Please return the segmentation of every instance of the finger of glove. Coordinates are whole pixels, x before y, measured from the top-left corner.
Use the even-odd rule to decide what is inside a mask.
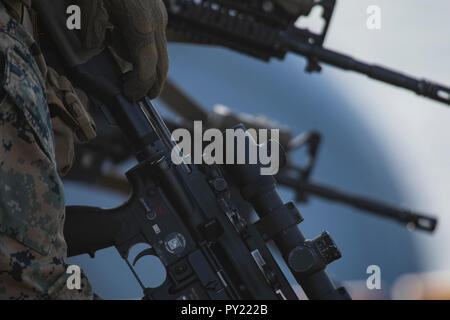
[[[130,50],[128,47],[123,45],[126,41],[122,33],[115,30],[111,35],[109,41],[115,52],[121,59],[131,62],[133,66],[132,71],[126,73],[123,78],[124,82],[123,90],[126,97],[133,101],[143,98],[156,82],[158,70],[158,48],[156,47],[153,33],[149,35],[149,40],[142,43],[143,45],[135,47],[134,50]]]
[[[158,32],[155,32],[155,46],[158,53],[158,61],[156,67],[156,77],[152,87],[151,88],[148,93],[148,96],[153,99],[159,96],[162,90],[165,80],[167,76],[169,65],[169,60],[167,48],[167,41],[166,36],[165,29],[163,29]]]
[[[88,49],[93,49],[100,48],[104,43],[106,31],[109,23],[109,16],[101,0],[77,0],[77,4],[80,6],[81,12],[81,17],[82,27],[80,31],[80,37],[84,46]]]
[[[160,14],[160,22],[164,26],[155,30],[155,45],[157,49],[158,53],[158,60],[156,72],[156,79],[154,84],[147,94],[152,99],[153,99],[159,96],[162,90],[165,80],[167,76],[169,65],[169,60],[167,48],[167,41],[166,30],[168,19],[168,14],[163,2],[159,0],[157,0],[158,6],[159,6],[158,11]]]
[[[129,49],[128,51],[128,46],[124,45],[125,42],[126,44],[126,37],[123,36],[122,33],[117,31],[117,29],[113,29],[112,31],[107,34],[107,44],[113,48],[115,53],[122,59],[128,62],[132,60],[132,59]]]
[[[140,49],[138,55],[133,64],[134,68],[131,72],[127,73],[124,78],[125,81],[124,86],[124,93],[126,97],[133,101],[136,101],[142,98],[146,95],[150,88],[152,88],[156,82],[157,75],[158,53],[156,46],[153,44],[149,44]]]
[[[124,87],[125,95],[134,100],[141,98],[149,92],[153,93],[159,91],[165,78],[168,62],[165,34],[165,30],[167,23],[167,14],[163,2],[159,0],[112,0],[105,3],[113,24],[117,32],[122,34],[122,43],[116,40],[121,38],[117,35],[113,36],[115,40],[113,44],[115,50],[123,59],[127,60],[133,64],[134,70],[126,76],[127,81]]]

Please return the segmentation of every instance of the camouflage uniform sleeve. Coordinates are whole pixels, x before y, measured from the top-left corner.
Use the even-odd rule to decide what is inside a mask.
[[[65,200],[63,186],[57,172],[55,157],[54,137],[45,92],[45,83],[44,78],[30,51],[25,38],[30,35],[20,30],[21,26],[7,15],[0,2],[0,70],[3,80],[0,90],[0,252],[0,299],[92,299],[93,295],[92,290],[86,278],[81,274],[80,289],[69,289],[66,283],[71,274],[67,273],[66,255],[67,249],[63,234],[65,207]]]

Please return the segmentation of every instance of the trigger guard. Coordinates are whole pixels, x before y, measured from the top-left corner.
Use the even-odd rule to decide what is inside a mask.
[[[155,255],[157,254],[153,248],[148,248],[139,253],[134,259],[132,265],[135,266],[138,261],[142,258],[146,256]]]

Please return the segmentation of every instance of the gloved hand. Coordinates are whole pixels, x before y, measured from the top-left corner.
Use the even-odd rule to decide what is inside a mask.
[[[308,15],[315,2],[314,0],[274,0],[274,2],[278,4],[285,10],[290,14],[294,15],[292,16]]]
[[[162,0],[79,0],[82,11],[82,39],[86,47],[91,49],[100,47],[105,44],[105,35],[107,30],[112,31],[107,39],[106,44],[111,46],[120,58],[129,62],[133,65],[133,69],[124,76],[124,94],[131,100],[136,101],[147,95],[152,99],[157,97],[161,91],[168,71],[168,59],[166,33],[165,32],[168,18],[166,9]]]

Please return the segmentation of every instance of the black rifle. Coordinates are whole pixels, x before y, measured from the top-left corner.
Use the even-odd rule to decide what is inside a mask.
[[[278,173],[275,177],[279,185],[287,187],[294,191],[298,202],[307,202],[311,195],[325,199],[343,203],[378,216],[395,220],[412,229],[434,232],[437,224],[437,219],[429,215],[402,208],[397,208],[389,204],[358,195],[341,191],[331,186],[311,180],[311,175],[317,162],[321,141],[321,134],[315,131],[306,132],[294,137],[292,132],[287,128],[266,118],[233,112],[223,106],[212,112],[206,110],[185,94],[171,81],[167,80],[163,91],[160,97],[167,106],[180,117],[177,122],[166,117],[165,121],[171,132],[179,128],[186,128],[192,130],[192,121],[201,121],[205,124],[205,128],[218,128],[222,130],[233,127],[241,123],[247,128],[256,129],[279,129],[279,140],[287,154],[287,163]],[[106,122],[101,110],[91,109],[100,136],[89,144],[78,145],[76,154],[77,158],[69,175],[65,179],[96,185],[125,193],[129,193],[129,185],[126,180],[102,169],[105,162],[116,164],[126,161],[130,155],[127,143],[122,139],[120,130],[112,130],[110,125]],[[292,152],[300,148],[306,149],[307,161],[305,165],[301,166],[296,164],[291,157]],[[248,211],[246,206],[239,208],[245,216]],[[90,159],[90,161],[83,161],[83,159]]]
[[[271,0],[165,0],[169,15],[169,28],[173,33],[173,40],[219,45],[253,56],[266,61],[273,57],[283,59],[288,51],[305,57],[309,60],[305,71],[312,72],[321,72],[320,61],[343,69],[361,73],[378,80],[413,91],[418,94],[446,104],[450,104],[450,89],[446,86],[423,80],[419,80],[377,65],[372,65],[356,60],[351,57],[323,48],[323,44],[330,24],[336,1],[332,0],[304,1],[311,4],[302,11],[301,16],[308,15],[314,6],[320,6],[323,10],[322,16],[325,21],[325,26],[320,34],[316,34],[305,29],[295,27],[295,23],[299,17],[289,14]]]
[[[121,92],[121,73],[111,53],[106,50],[95,54],[84,52],[76,34],[65,29],[65,10],[70,1],[37,0],[35,4],[41,18],[44,34],[41,40],[47,52],[53,51],[52,62],[57,69],[66,71],[73,83],[101,102],[106,116],[121,130],[139,163],[126,174],[133,189],[128,201],[118,208],[107,210],[98,208],[80,207],[67,207],[65,233],[70,255],[89,253],[114,245],[128,265],[143,289],[145,298],[152,299],[298,299],[266,245],[266,241],[273,240],[297,281],[310,299],[351,299],[344,288],[337,289],[325,271],[326,265],[339,258],[341,254],[327,232],[312,240],[306,240],[296,225],[303,220],[293,203],[283,204],[275,188],[275,179],[271,176],[260,176],[260,165],[232,165],[221,168],[215,166],[173,165],[170,155],[173,145],[169,131],[148,98],[133,103],[124,98]],[[159,288],[145,288],[132,266],[142,257],[149,254],[158,256],[166,268],[168,276]],[[228,184],[230,178],[238,185],[244,198],[252,204],[261,219],[252,225],[240,216],[231,199]],[[146,243],[152,247],[137,256],[131,264],[128,260],[129,249],[139,243]],[[247,145],[255,142],[247,137]]]

